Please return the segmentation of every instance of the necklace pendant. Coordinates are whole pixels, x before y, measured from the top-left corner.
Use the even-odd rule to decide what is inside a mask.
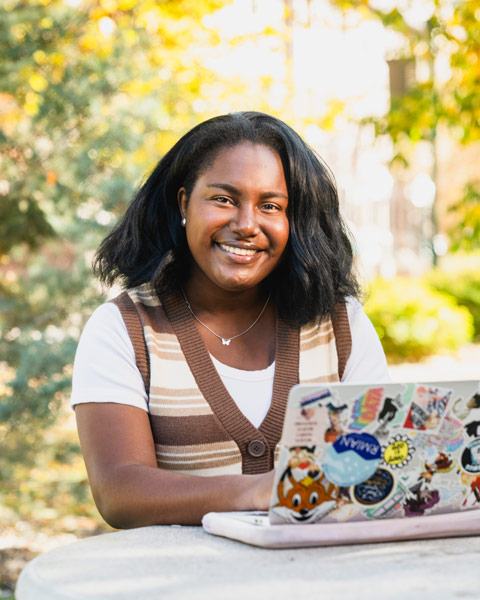
[[[227,339],[221,338],[222,342],[222,344],[228,346],[230,344],[231,340],[232,339]]]

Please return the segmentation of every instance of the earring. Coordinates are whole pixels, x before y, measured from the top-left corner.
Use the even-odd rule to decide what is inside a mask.
[[[184,228],[186,225],[186,218],[184,217],[181,221],[181,224]]]

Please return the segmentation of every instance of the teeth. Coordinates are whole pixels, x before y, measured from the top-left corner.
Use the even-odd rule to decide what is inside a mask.
[[[238,248],[236,247],[229,246],[225,244],[220,244],[221,247],[226,251],[233,254],[238,255],[247,256],[251,256],[255,255],[257,251],[255,250]]]

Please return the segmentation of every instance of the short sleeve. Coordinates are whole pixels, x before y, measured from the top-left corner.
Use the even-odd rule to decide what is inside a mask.
[[[350,383],[357,382],[372,382],[385,383],[390,381],[385,355],[378,336],[373,325],[365,313],[361,304],[357,299],[349,298],[347,302],[347,308],[352,340],[352,346],[350,356],[347,362],[342,381]]]
[[[113,303],[106,303],[96,309],[86,324],[81,336],[75,357],[72,384],[71,407],[81,403],[96,402],[110,402],[135,406],[148,412],[148,399],[142,377],[136,365],[134,350],[124,322],[118,309]]]

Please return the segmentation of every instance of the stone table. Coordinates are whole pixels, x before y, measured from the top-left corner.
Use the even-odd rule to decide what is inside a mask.
[[[105,534],[80,541],[48,552],[34,559],[22,572],[16,590],[16,600],[142,599],[243,600],[254,598],[265,600],[301,600],[305,598],[377,599],[399,598],[411,600],[415,599],[480,598],[480,537],[455,538],[345,546],[274,550],[268,550],[209,535],[201,527],[157,526]]]

